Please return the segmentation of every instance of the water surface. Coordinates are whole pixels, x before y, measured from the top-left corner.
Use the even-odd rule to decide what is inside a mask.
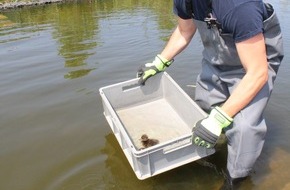
[[[139,65],[151,61],[162,49],[175,26],[176,20],[172,13],[172,1],[153,0],[145,1],[132,0],[108,1],[97,0],[72,3],[54,4],[36,7],[29,7],[1,13],[0,18],[0,131],[0,189],[29,190],[136,189],[144,190],[159,189],[218,189],[223,181],[222,173],[226,164],[226,150],[223,146],[220,151],[203,162],[194,162],[143,181],[137,179],[111,131],[109,126],[103,115],[102,102],[97,90],[101,87],[134,78]],[[278,13],[284,34],[286,55],[278,75],[273,95],[265,112],[269,126],[264,149],[249,179],[243,186],[248,189],[290,189],[290,173],[288,169],[290,162],[290,101],[289,64],[290,42],[289,28],[290,5],[289,0],[271,0]],[[193,97],[195,89],[187,86],[193,84],[200,68],[201,50],[201,42],[198,34],[185,52],[176,58],[174,64],[167,71],[188,94]]]

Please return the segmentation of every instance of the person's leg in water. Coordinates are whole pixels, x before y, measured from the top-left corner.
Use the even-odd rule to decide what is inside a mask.
[[[260,154],[264,144],[264,139],[266,132],[266,124],[263,116],[263,112],[271,93],[273,86],[273,81],[276,75],[275,72],[269,71],[269,81],[251,102],[248,106],[235,115],[232,126],[228,127],[225,133],[228,140],[228,145],[227,174],[227,178],[223,186],[224,189],[236,189],[239,185],[248,175]],[[241,79],[245,73],[243,70],[236,70],[232,72],[228,71],[221,73],[211,65],[203,64],[203,71],[198,78],[197,83],[195,101],[205,110],[210,110],[212,106],[218,105],[224,102],[229,96]],[[232,74],[236,75],[234,78]]]

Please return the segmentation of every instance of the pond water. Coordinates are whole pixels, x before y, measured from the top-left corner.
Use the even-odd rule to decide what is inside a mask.
[[[138,66],[152,60],[163,48],[176,23],[176,19],[172,12],[172,1],[152,0],[147,1],[131,0],[107,1],[98,0],[69,3],[55,4],[11,10],[0,14],[0,154],[0,190],[64,190],[117,189],[161,190],[176,189],[218,189],[224,181],[222,173],[226,164],[226,149],[222,148],[219,152],[209,157],[204,161],[194,162],[142,181],[137,179],[115,138],[103,114],[103,109],[98,90],[102,87],[134,78]],[[268,132],[264,149],[249,179],[242,185],[247,189],[290,189],[290,172],[288,168],[290,164],[290,95],[289,70],[290,37],[289,30],[290,2],[286,0],[269,0],[274,6],[280,19],[285,41],[284,47],[286,55],[281,66],[272,97],[265,111],[268,123]],[[166,70],[173,78],[192,98],[195,90],[188,86],[193,84],[200,68],[201,51],[202,47],[198,34],[187,49],[175,59],[174,65]]]

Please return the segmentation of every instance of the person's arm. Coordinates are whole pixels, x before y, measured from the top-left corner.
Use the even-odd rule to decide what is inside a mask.
[[[242,42],[236,43],[236,47],[238,52],[239,57],[245,70],[246,70],[246,74],[231,95],[221,108],[224,112],[228,114],[228,116],[232,117],[251,102],[256,95],[262,88],[268,80],[268,67],[264,37],[262,33],[261,33],[253,37]]]
[[[257,35],[242,42],[236,43],[237,50],[242,64],[246,71],[246,73],[231,95],[224,104],[220,107],[215,107],[210,113],[208,117],[196,123],[195,127],[193,129],[193,140],[194,144],[208,148],[214,147],[221,133],[222,129],[230,125],[233,120],[233,116],[236,114],[248,104],[249,104],[261,89],[264,86],[268,79],[268,65],[266,55],[266,50],[265,45],[264,38],[262,33]]]
[[[139,68],[137,72],[137,76],[139,79],[138,83],[145,86],[145,82],[151,77],[160,72],[165,70],[165,68],[170,66],[173,61],[173,58],[178,54],[185,48],[187,47],[196,31],[196,27],[192,19],[183,19],[179,17],[178,20],[178,24],[175,30],[172,34],[168,42],[162,52],[162,53],[157,55],[152,63],[147,63],[143,65]]]
[[[178,18],[178,24],[175,30],[171,36],[167,44],[161,54],[161,56],[167,59],[167,60],[171,60],[184,49],[185,49],[190,42],[192,38],[196,31],[196,27],[192,19],[187,19],[185,20],[181,18]]]

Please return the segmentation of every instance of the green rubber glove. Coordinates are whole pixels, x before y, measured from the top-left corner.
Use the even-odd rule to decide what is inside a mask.
[[[232,123],[233,119],[226,114],[222,109],[218,107],[214,107],[211,111],[208,117],[197,122],[194,128],[193,129],[193,143],[198,146],[202,146],[206,148],[212,148],[215,146],[218,139],[222,131],[222,129],[227,127]]]
[[[138,82],[139,84],[144,85],[147,79],[151,77],[160,72],[164,71],[166,67],[168,67],[172,64],[173,60],[168,61],[168,60],[164,58],[160,55],[158,54],[155,58],[155,60],[151,63],[147,63],[143,65],[138,69],[137,75],[138,79],[140,77],[139,81]]]

